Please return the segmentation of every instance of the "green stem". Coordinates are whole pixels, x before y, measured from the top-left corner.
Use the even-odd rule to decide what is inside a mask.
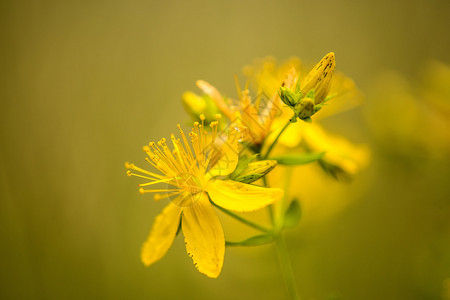
[[[286,286],[291,300],[300,300],[297,289],[292,268],[284,239],[280,233],[275,240],[275,245],[279,260],[280,265],[283,275]]]
[[[277,142],[280,137],[287,128],[291,123],[289,119],[277,136],[273,142],[269,147],[266,153],[262,158],[262,160],[263,160],[267,159],[269,155],[273,149]]]
[[[274,213],[273,204],[267,206],[267,210],[269,214],[269,216],[272,226],[273,227],[275,223]],[[269,187],[268,181],[266,176],[263,176],[263,181],[264,187]]]
[[[262,226],[245,219],[238,215],[228,210],[217,205],[213,202],[211,202],[214,206],[226,214],[247,225],[263,232],[270,232],[270,230]]]

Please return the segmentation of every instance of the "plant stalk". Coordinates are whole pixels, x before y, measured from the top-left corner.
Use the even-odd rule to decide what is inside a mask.
[[[280,233],[275,240],[275,245],[276,251],[278,255],[280,267],[283,274],[283,277],[291,300],[300,300],[296,285],[294,276],[285,241],[282,235]]]
[[[272,231],[262,226],[252,222],[230,211],[215,204],[211,201],[212,204],[217,208],[226,214],[247,225],[263,232],[267,233]]]
[[[278,134],[273,142],[269,147],[266,153],[265,154],[262,158],[262,160],[263,160],[267,159],[277,142],[280,137],[291,123],[289,119],[282,129]]]

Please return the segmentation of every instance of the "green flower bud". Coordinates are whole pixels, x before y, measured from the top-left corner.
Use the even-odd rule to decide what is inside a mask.
[[[287,105],[290,106],[295,106],[295,105],[300,97],[295,92],[290,89],[283,86],[281,86],[279,92],[280,99]]]
[[[297,114],[300,119],[306,119],[310,117],[314,114],[314,109],[315,105],[314,104],[314,100],[311,98],[306,97],[302,99],[301,98],[300,102],[295,105],[295,109],[294,110]]]
[[[245,183],[250,183],[255,181],[259,179],[269,173],[276,165],[278,161],[272,160],[263,160],[261,161],[253,162],[248,164],[239,174],[236,174],[234,178],[230,178],[233,180]]]

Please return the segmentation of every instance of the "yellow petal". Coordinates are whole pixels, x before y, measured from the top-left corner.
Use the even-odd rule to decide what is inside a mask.
[[[179,224],[179,220],[182,209],[171,203],[169,205],[156,217],[149,235],[145,243],[143,244],[141,252],[141,259],[144,264],[148,266],[155,262],[165,255],[165,254],[171,246],[176,234]]]
[[[202,197],[192,206],[183,209],[182,228],[185,239],[186,247],[188,253],[192,258],[199,272],[205,274],[209,277],[214,278],[218,277],[222,269],[225,249],[225,240],[224,235],[220,221],[217,215],[209,201],[205,193],[203,193]]]
[[[283,196],[283,190],[275,188],[266,188],[234,181],[213,180],[208,185],[206,189],[212,201],[216,204],[227,209],[240,212],[244,212],[257,210],[275,202]]]
[[[196,83],[197,87],[198,87],[207,95],[211,97],[217,106],[228,118],[232,118],[232,112],[220,93],[216,88],[207,82],[202,80],[198,80]]]
[[[216,138],[216,143],[214,147],[215,152],[211,161],[211,169],[207,172],[211,177],[216,176],[224,176],[229,174],[233,172],[237,166],[239,153],[239,134],[235,129],[231,129],[229,133],[227,141],[220,140],[220,137]]]

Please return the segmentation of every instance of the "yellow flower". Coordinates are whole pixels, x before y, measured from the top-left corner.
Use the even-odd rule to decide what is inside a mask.
[[[190,141],[178,124],[181,139],[176,139],[174,135],[171,136],[173,148],[171,152],[164,138],[157,143],[153,142],[143,148],[148,156],[147,161],[160,172],[154,173],[138,167],[127,162],[128,174],[143,178],[149,181],[139,185],[141,194],[155,193],[155,200],[169,198],[171,201],[155,221],[148,237],[142,248],[141,257],[143,263],[148,266],[163,257],[170,247],[177,233],[181,219],[181,225],[188,253],[192,258],[198,270],[210,277],[215,278],[219,276],[223,263],[225,247],[225,239],[220,221],[211,204],[210,200],[220,207],[239,212],[245,212],[257,210],[273,203],[281,197],[283,193],[281,189],[259,187],[230,180],[220,179],[234,171],[238,161],[239,149],[237,131],[233,130],[229,133],[226,141],[222,140],[217,131],[218,121],[211,122],[212,133],[208,134],[203,126],[205,117],[201,115],[202,124],[195,122],[194,127],[189,134]],[[168,184],[164,189],[143,189],[156,184]]]
[[[262,146],[267,136],[270,134],[273,122],[282,112],[282,103],[277,91],[281,84],[288,88],[294,88],[296,78],[295,69],[295,62],[287,66],[283,66],[283,69],[274,69],[275,65],[271,60],[262,62],[267,70],[262,71],[265,80],[262,80],[257,90],[257,96],[252,98],[247,86],[242,90],[236,77],[236,85],[238,96],[238,100],[226,98],[211,84],[203,80],[198,80],[196,83],[197,87],[210,99],[212,99],[217,108],[221,112],[231,121],[231,125],[239,129],[242,135],[242,141],[247,143],[258,149]],[[276,72],[282,79],[266,76],[271,72]],[[193,108],[186,108],[189,112]],[[250,68],[246,71],[252,72]]]
[[[239,100],[237,102],[230,99],[225,99],[216,88],[207,82],[199,79],[196,83],[199,88],[214,101],[218,108],[231,122],[233,126],[239,128],[242,135],[243,141],[250,143],[257,146],[261,145],[270,131],[271,123],[279,112],[279,104],[277,104],[279,98],[277,95],[273,95],[269,101],[264,101],[261,93],[253,100],[249,93],[248,89],[241,90],[239,84],[236,82]]]

